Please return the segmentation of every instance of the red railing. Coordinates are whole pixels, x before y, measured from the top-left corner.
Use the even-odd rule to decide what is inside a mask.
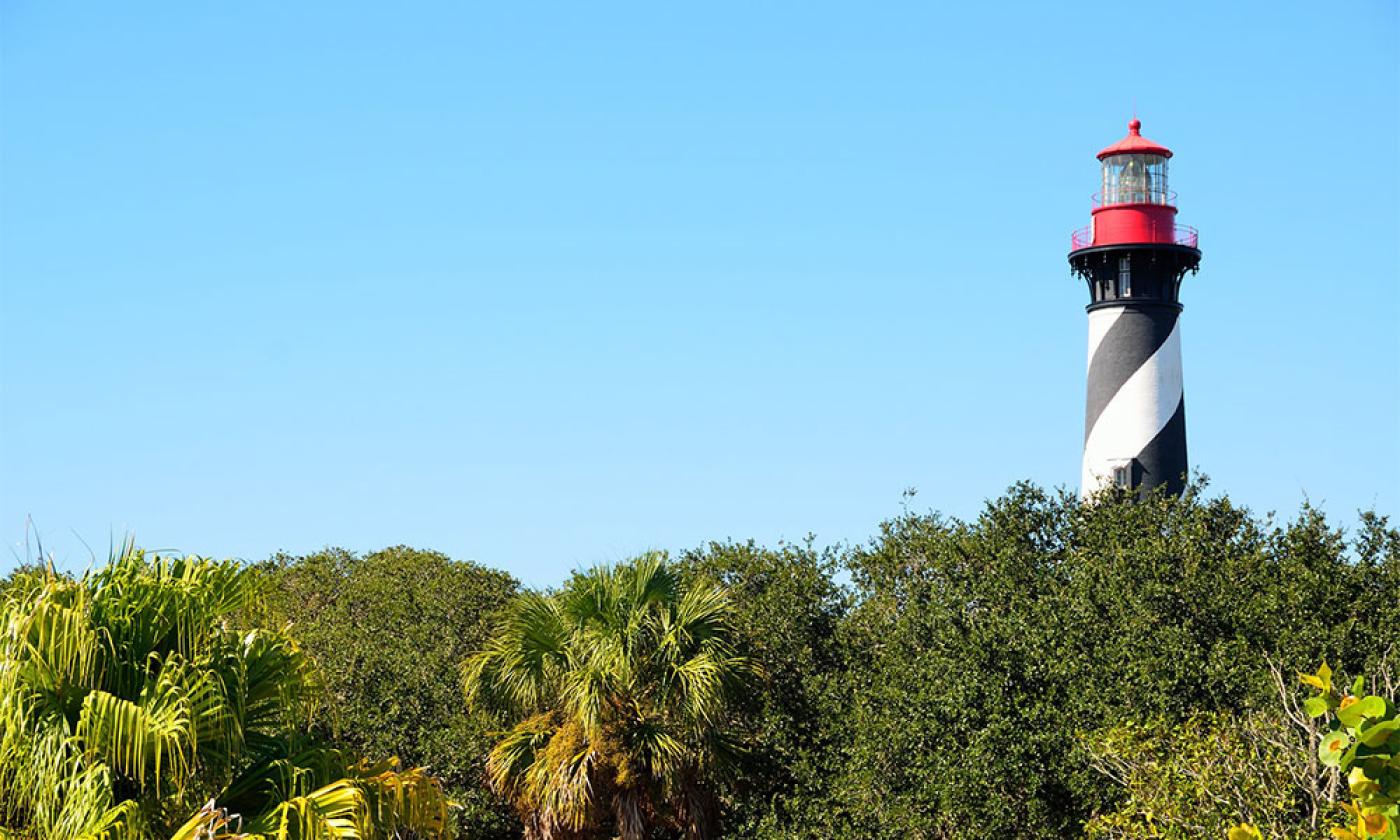
[[[1173,234],[1173,240],[1175,244],[1198,249],[1199,235],[1198,230],[1192,226],[1175,224]],[[1088,248],[1094,246],[1092,226],[1086,226],[1071,232],[1071,251]]]

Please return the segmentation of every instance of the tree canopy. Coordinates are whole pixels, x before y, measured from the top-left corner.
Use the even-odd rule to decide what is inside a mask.
[[[1154,719],[1169,727],[1202,713],[1237,715],[1276,708],[1278,698],[1269,665],[1302,670],[1324,657],[1358,673],[1382,662],[1395,636],[1375,629],[1400,627],[1400,542],[1382,518],[1367,515],[1350,541],[1311,507],[1283,526],[1257,517],[1225,498],[1205,498],[1198,486],[1181,498],[1158,496],[1138,503],[1110,498],[1092,504],[1022,485],[989,504],[972,522],[909,512],[884,524],[878,537],[844,557],[853,583],[852,605],[836,632],[841,663],[827,679],[820,720],[828,746],[804,777],[799,800],[823,803],[802,811],[774,836],[948,837],[979,836],[1058,837],[1074,835],[1095,815],[1114,807],[1131,792],[1094,769],[1083,748],[1088,733]]]
[[[348,756],[310,732],[322,695],[317,671],[290,636],[264,627],[238,631],[232,621],[258,599],[258,578],[242,565],[191,557],[156,557],[127,545],[111,562],[76,580],[49,571],[24,573],[12,579],[0,605],[0,836],[38,840],[197,838],[351,838],[402,831],[425,837],[451,837],[447,800],[438,781],[419,770],[401,770],[394,759],[374,764]]]
[[[625,840],[642,840],[658,829],[671,829],[691,838],[712,838],[716,828],[716,787],[729,773],[741,749],[730,728],[730,704],[751,673],[749,662],[735,649],[730,599],[721,587],[686,581],[658,554],[647,554],[615,567],[600,567],[575,574],[558,593],[520,595],[483,648],[464,664],[464,683],[469,703],[502,710],[520,720],[491,750],[487,764],[492,787],[517,806],[530,838],[617,836]]]
[[[1185,840],[1256,835],[1302,839],[1339,826],[1359,837],[1376,797],[1344,815],[1344,766],[1383,786],[1397,778],[1372,766],[1390,745],[1394,709],[1353,687],[1349,695],[1316,673],[1323,694],[1305,699],[1288,676],[1325,660],[1336,673],[1371,674],[1393,696],[1400,614],[1400,533],[1382,516],[1365,512],[1347,529],[1307,504],[1290,520],[1255,513],[1196,484],[1181,496],[1079,498],[1018,484],[967,521],[906,508],[859,546],[712,542],[669,558],[659,552],[573,574],[558,589],[524,590],[506,573],[402,545],[365,555],[334,549],[257,565],[149,556],[132,549],[79,580],[30,567],[0,586],[0,838],[293,836],[462,834],[474,838],[770,838],[1155,837]],[[1338,753],[1339,731],[1363,750]]]
[[[460,661],[484,644],[493,617],[518,589],[512,576],[432,551],[396,546],[363,555],[334,548],[303,556],[279,555],[259,568],[267,584],[258,619],[269,626],[285,627],[323,667],[328,707],[321,731],[353,753],[373,755],[395,754],[411,765],[429,767],[459,806],[457,818],[462,833],[476,839],[517,837],[520,829],[510,810],[484,787],[485,754],[491,742],[489,733],[505,724],[486,711],[470,711],[463,703],[459,674]]]

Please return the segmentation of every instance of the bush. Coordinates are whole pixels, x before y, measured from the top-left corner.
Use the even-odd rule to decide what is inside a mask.
[[[910,512],[883,525],[878,538],[848,554],[855,603],[837,630],[840,664],[820,694],[822,753],[801,772],[802,799],[785,831],[791,836],[929,837],[1063,837],[1078,834],[1095,815],[1112,813],[1126,794],[1094,772],[1078,748],[1080,733],[1157,720],[1171,728],[1201,713],[1241,715],[1275,706],[1269,661],[1294,670],[1325,655],[1355,668],[1382,656],[1386,637],[1367,628],[1400,625],[1395,583],[1400,572],[1400,541],[1381,517],[1364,517],[1359,534],[1350,542],[1311,507],[1285,526],[1258,519],[1225,498],[1207,499],[1198,484],[1180,498],[1107,499],[1091,505],[1022,484],[970,522]]]
[[[763,548],[752,543],[716,542],[684,554],[678,563],[689,575],[722,584],[730,593],[739,648],[758,665],[762,685],[738,698],[737,709],[747,750],[738,779],[726,798],[724,820],[727,835],[742,837],[785,837],[804,809],[821,810],[821,800],[807,795],[802,780],[821,766],[827,745],[821,698],[824,682],[834,675],[839,660],[835,635],[847,607],[847,594],[834,580],[839,557],[834,550],[818,551],[809,544]]]
[[[1242,816],[1277,840],[1314,840],[1320,833],[1307,779],[1315,772],[1309,767],[1307,738],[1279,713],[1257,712],[1240,715],[1221,713],[1195,715],[1173,726],[1163,719],[1119,725],[1091,738],[1086,749],[1091,764],[1106,778],[1123,789],[1127,798],[1113,810],[1090,819],[1085,836],[1096,839],[1157,838],[1164,840],[1219,840]]]
[[[484,783],[484,763],[491,732],[503,722],[464,707],[457,668],[461,660],[484,642],[492,618],[514,594],[519,584],[509,575],[468,562],[455,561],[440,553],[399,546],[361,556],[336,548],[301,557],[279,555],[260,567],[270,584],[262,620],[290,626],[326,674],[335,726],[325,732],[351,751],[372,754],[395,753],[411,764],[429,767],[442,778],[452,798],[462,806],[458,821],[465,836],[476,838],[519,837],[519,827],[503,802],[490,794]]]

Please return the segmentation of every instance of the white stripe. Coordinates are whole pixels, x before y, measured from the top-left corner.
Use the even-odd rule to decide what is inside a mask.
[[[1086,439],[1081,479],[1081,493],[1087,497],[1112,479],[1113,467],[1124,465],[1142,451],[1172,418],[1182,398],[1183,387],[1179,320],[1167,339],[1149,359],[1135,371],[1113,396],[1098,418]]]
[[[1088,313],[1089,329],[1088,352],[1088,364],[1092,364],[1093,357],[1106,334],[1111,327],[1126,310],[1120,306],[1092,310]]]

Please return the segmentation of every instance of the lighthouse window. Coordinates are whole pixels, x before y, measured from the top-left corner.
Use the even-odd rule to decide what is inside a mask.
[[[1116,486],[1122,488],[1128,488],[1130,485],[1130,471],[1128,467],[1124,466],[1119,466],[1114,468],[1113,473],[1113,481]]]
[[[1102,189],[1100,203],[1104,205],[1127,203],[1146,203],[1166,205],[1172,202],[1167,186],[1167,157],[1156,155],[1120,154],[1104,158],[1102,166]]]
[[[1126,298],[1131,296],[1131,276],[1130,257],[1122,257],[1119,259],[1117,280],[1117,296],[1121,298]]]

